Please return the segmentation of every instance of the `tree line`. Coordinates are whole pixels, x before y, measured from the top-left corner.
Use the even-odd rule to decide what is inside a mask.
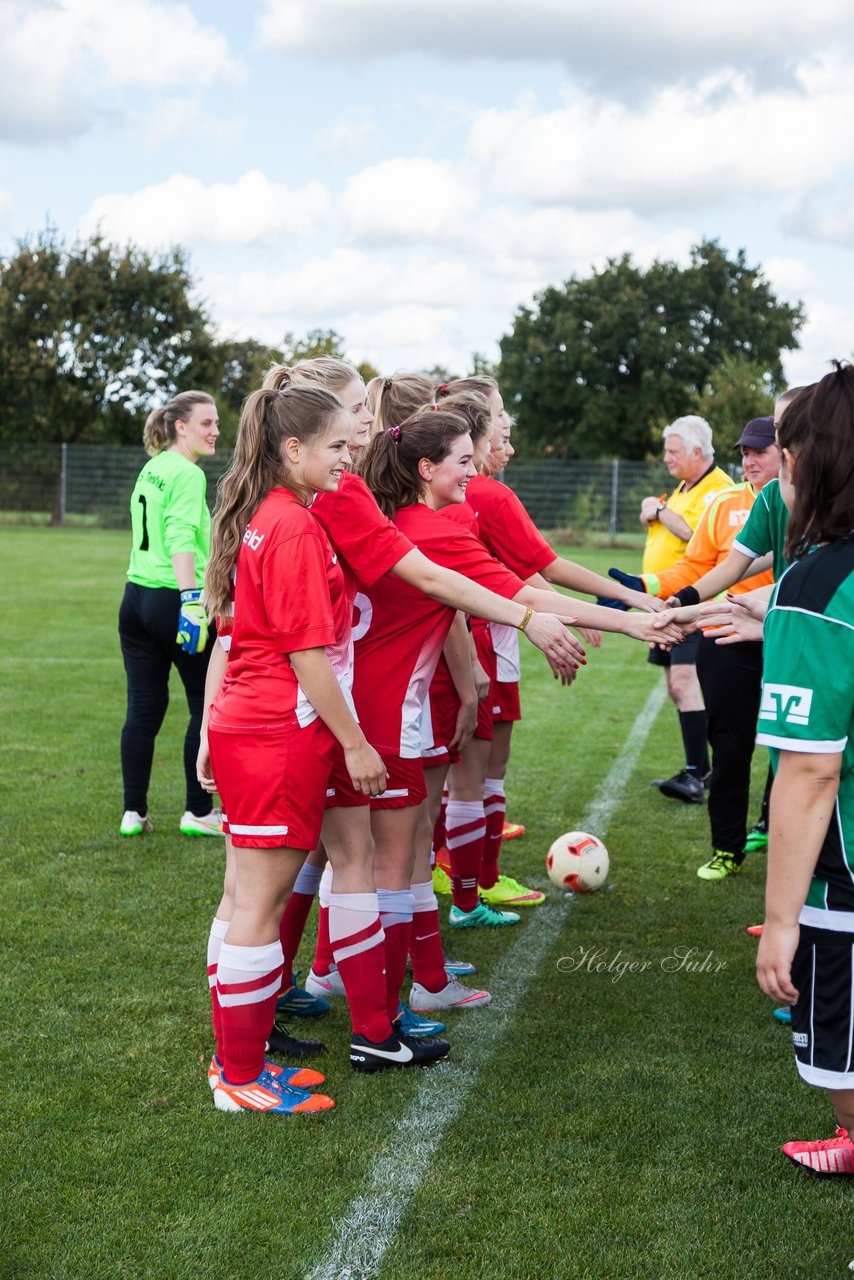
[[[782,384],[781,352],[795,348],[804,308],[778,301],[758,266],[749,266],[743,249],[731,257],[715,240],[696,245],[687,268],[663,261],[642,269],[627,255],[611,260],[601,270],[545,288],[515,314],[510,332],[500,339],[500,358],[493,370],[480,356],[471,358],[477,371],[493,371],[517,420],[516,445],[524,453],[584,458],[643,458],[660,451],[660,428],[681,413],[699,412],[710,419],[723,445],[733,442],[747,419],[769,411]],[[344,339],[333,329],[314,330],[299,339],[288,333],[273,348],[255,340],[220,339],[205,305],[197,300],[188,253],[179,247],[160,254],[110,244],[100,234],[69,244],[50,227],[0,260],[0,444],[44,442],[138,444],[145,416],[151,407],[190,385],[212,392],[219,406],[224,443],[232,443],[243,397],[259,384],[269,364],[319,354],[344,354]],[[468,370],[433,369],[439,380]],[[367,379],[377,372],[367,363],[360,369]]]

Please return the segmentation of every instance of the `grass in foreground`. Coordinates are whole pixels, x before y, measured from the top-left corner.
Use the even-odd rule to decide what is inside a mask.
[[[211,1049],[203,951],[221,877],[221,846],[180,837],[182,701],[180,686],[158,743],[151,800],[158,832],[146,841],[120,840],[119,736],[125,699],[115,620],[126,560],[125,534],[6,528],[0,534],[14,605],[0,665],[3,764],[0,821],[4,883],[0,1163],[4,1192],[0,1280],[251,1280],[304,1277],[323,1254],[336,1219],[364,1189],[367,1172],[420,1083],[417,1073],[358,1078],[346,1066],[347,1023],[341,1007],[315,1027],[331,1047],[323,1063],[338,1110],[316,1123],[221,1115],[212,1108],[204,1072]],[[788,1166],[778,1148],[788,1137],[830,1135],[833,1120],[823,1095],[797,1083],[788,1040],[753,982],[754,944],[743,927],[761,918],[763,859],[721,885],[704,885],[694,875],[708,845],[706,810],[665,801],[647,782],[676,769],[680,755],[675,714],[663,710],[605,835],[612,857],[611,889],[573,903],[562,938],[537,974],[465,1111],[443,1140],[380,1272],[383,1280],[558,1277],[604,1280],[843,1276],[853,1252],[844,1184],[810,1182]],[[646,665],[641,647],[610,638],[569,690],[560,690],[530,646],[524,646],[526,720],[516,729],[509,790],[511,816],[529,831],[505,850],[508,872],[544,885],[543,853],[558,832],[577,827],[657,677]],[[476,961],[482,984],[514,938],[454,932],[446,945]],[[574,559],[607,568],[611,552],[573,550]],[[621,976],[595,969],[622,959],[647,968]],[[677,959],[690,950],[709,967],[692,972]],[[488,1009],[449,1017],[450,1032],[466,1018],[490,1018]],[[765,761],[756,759],[757,802]],[[537,929],[536,910],[519,927]]]

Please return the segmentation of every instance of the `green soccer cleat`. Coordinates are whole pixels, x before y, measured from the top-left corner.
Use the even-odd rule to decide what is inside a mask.
[[[220,809],[212,809],[209,814],[200,817],[187,810],[183,815],[180,822],[180,832],[187,836],[215,837],[223,835],[222,822],[222,815]]]
[[[432,880],[434,892],[438,895],[450,895],[452,892],[452,886],[451,881],[447,873],[442,867],[437,864],[432,871]]]
[[[745,841],[744,848],[744,853],[759,852],[765,851],[768,847],[769,837],[767,826],[761,819],[747,834]]]
[[[520,923],[520,916],[515,912],[495,909],[483,901],[479,901],[477,906],[473,910],[466,912],[455,906],[450,906],[449,925],[455,928],[489,928],[504,927]]]
[[[153,833],[154,827],[148,815],[141,815],[135,811],[125,811],[122,818],[119,832],[121,836],[130,837]]]
[[[720,881],[730,875],[740,872],[741,866],[734,854],[723,851],[715,851],[714,855],[710,861],[698,868],[696,876],[707,881]]]
[[[480,887],[479,892],[481,899],[490,905],[498,908],[541,905],[545,900],[545,893],[522,885],[514,879],[505,875],[499,875],[495,884],[489,888]]]

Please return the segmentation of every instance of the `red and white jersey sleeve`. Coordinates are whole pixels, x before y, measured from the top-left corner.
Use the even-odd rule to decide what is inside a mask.
[[[362,728],[371,744],[379,750],[413,759],[421,754],[420,714],[454,615],[454,609],[433,600],[399,580],[385,576],[358,593],[355,603],[354,630],[355,651],[354,674],[354,699]],[[453,569],[505,598],[513,598],[524,585],[517,576],[495,560],[471,533],[420,503],[397,511],[394,523],[423,554],[436,563]]]
[[[490,552],[524,581],[557,559],[557,554],[539,532],[518,496],[509,488],[496,479],[478,475],[468,483],[466,502],[472,506],[476,516],[479,538]]]
[[[319,521],[343,564],[352,598],[356,588],[355,581],[370,586],[396,565],[412,549],[412,544],[381,511],[373,495],[360,477],[344,472],[336,491],[318,494],[311,505],[311,513]]]
[[[234,601],[228,666],[221,690],[211,705],[210,719],[220,730],[263,731],[311,723],[318,715],[299,685],[288,654],[301,650],[324,647],[346,696],[350,683],[350,606],[340,565],[323,530],[294,493],[279,487],[267,495],[246,530],[235,566]]]

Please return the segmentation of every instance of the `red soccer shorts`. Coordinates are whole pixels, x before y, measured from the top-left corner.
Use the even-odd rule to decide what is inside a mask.
[[[235,847],[267,848],[286,847],[310,851],[318,846],[335,738],[319,717],[308,726],[288,728],[280,732],[258,733],[225,732],[210,725],[208,733],[212,770],[222,802],[224,834],[229,834]]]
[[[343,753],[336,753],[327,791],[326,808],[357,807],[370,803],[371,809],[407,808],[417,806],[427,797],[421,758],[411,759],[380,751],[381,758],[386,766],[388,777],[385,791],[379,796],[369,797],[355,790],[344,764]]]

